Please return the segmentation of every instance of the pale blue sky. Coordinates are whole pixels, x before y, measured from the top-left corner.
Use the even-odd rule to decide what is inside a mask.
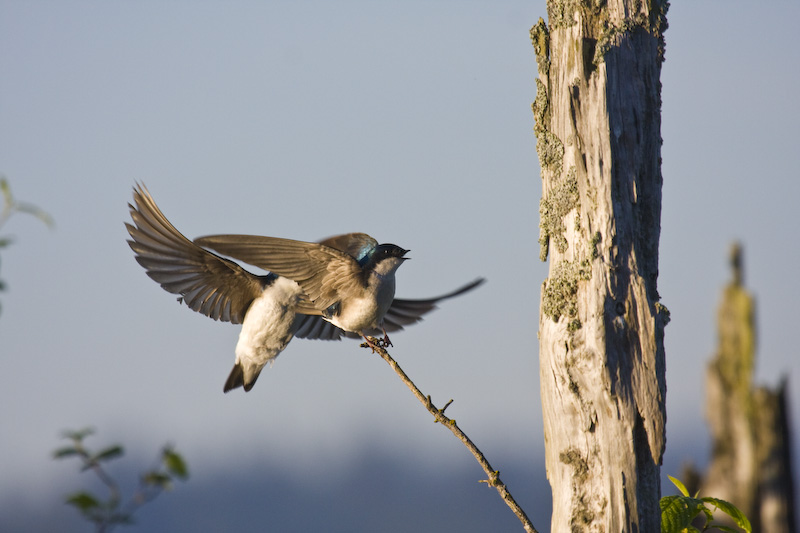
[[[167,217],[190,238],[211,233],[254,233],[308,240],[356,230],[410,249],[412,259],[398,271],[398,297],[437,296],[481,275],[490,281],[474,293],[444,304],[422,323],[394,336],[393,356],[436,402],[456,399],[448,411],[483,450],[510,485],[547,485],[539,465],[535,479],[515,479],[503,464],[541,464],[543,454],[536,334],[540,285],[548,269],[538,258],[538,205],[541,189],[530,104],[535,97],[536,65],[527,30],[545,11],[544,2],[24,2],[1,0],[0,5],[0,172],[8,177],[18,199],[38,204],[56,219],[54,232],[20,214],[1,230],[17,240],[1,254],[0,276],[10,288],[0,295],[0,518],[41,505],[64,527],[80,527],[74,512],[59,503],[64,490],[82,485],[75,465],[49,460],[62,428],[98,427],[97,445],[123,441],[133,463],[146,461],[164,441],[173,441],[191,464],[194,486],[210,486],[264,464],[309,487],[344,465],[357,465],[365,449],[401,463],[414,457],[432,470],[473,468],[469,480],[482,475],[465,449],[436,425],[385,364],[352,341],[329,343],[295,340],[249,393],[221,391],[233,361],[238,327],[217,323],[187,309],[146,276],[124,241],[132,184],[145,182]],[[795,305],[800,299],[796,209],[800,180],[794,157],[799,145],[800,60],[794,41],[798,2],[672,2],[663,74],[663,209],[659,290],[673,317],[666,331],[668,382],[668,437],[665,473],[675,474],[687,453],[702,461],[708,449],[701,405],[704,364],[715,348],[715,308],[727,276],[727,252],[733,238],[745,243],[746,283],[757,296],[759,319],[758,380],[774,384],[783,372],[792,378],[792,419],[800,423]],[[183,489],[164,497],[164,510]],[[497,495],[479,493],[493,507]],[[533,518],[545,530],[547,515]]]

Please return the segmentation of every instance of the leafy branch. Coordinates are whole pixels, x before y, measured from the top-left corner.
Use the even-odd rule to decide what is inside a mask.
[[[130,500],[123,504],[122,493],[118,484],[108,473],[102,465],[122,456],[124,452],[122,445],[114,445],[96,452],[90,451],[84,444],[84,439],[94,433],[92,429],[87,428],[79,431],[66,431],[63,436],[72,441],[70,445],[56,450],[53,454],[54,459],[77,457],[82,463],[81,471],[91,470],[108,490],[108,496],[105,500],[87,491],[79,491],[66,496],[65,503],[74,507],[90,522],[94,523],[98,533],[107,533],[118,525],[129,525],[133,523],[132,515],[142,506],[151,501],[164,491],[172,488],[173,480],[178,479],[185,481],[188,477],[188,470],[185,461],[170,445],[166,445],[162,450],[158,466],[145,472],[140,476],[138,488]]]
[[[1,228],[14,213],[26,213],[31,215],[38,219],[51,228],[55,225],[51,216],[46,212],[35,205],[24,202],[19,202],[15,200],[11,192],[7,178],[0,176],[0,191],[3,197],[3,207],[0,213],[0,226]],[[8,244],[5,240],[0,242],[0,246]]]
[[[505,485],[500,479],[499,471],[494,469],[480,450],[457,425],[455,420],[446,416],[444,412],[453,401],[452,399],[441,409],[437,408],[433,403],[430,396],[425,396],[401,368],[380,343],[378,339],[372,339],[374,347],[364,343],[360,346],[373,348],[390,366],[414,395],[434,417],[434,421],[441,424],[452,432],[469,450],[487,474],[487,479],[480,481],[496,489],[503,500],[522,523],[526,533],[538,533],[524,511],[515,500]]]
[[[16,201],[12,195],[8,181],[4,176],[0,176],[0,192],[3,198],[3,205],[0,211],[0,229],[14,213],[26,213],[32,215],[51,228],[55,225],[51,216],[43,210],[32,204]],[[4,237],[0,236],[0,249],[4,248],[11,244],[12,240],[10,237]],[[0,279],[0,291],[5,290],[5,285]]]
[[[699,492],[692,497],[683,483],[672,476],[667,476],[680,491],[681,495],[664,496],[660,501],[662,518],[661,533],[697,533],[710,530],[712,528],[722,531],[733,533],[738,532],[734,528],[713,522],[713,510],[719,510],[731,517],[738,527],[748,533],[752,532],[751,524],[745,515],[735,506],[727,501],[711,497],[698,498]],[[706,520],[701,530],[691,525],[695,518],[702,514]]]

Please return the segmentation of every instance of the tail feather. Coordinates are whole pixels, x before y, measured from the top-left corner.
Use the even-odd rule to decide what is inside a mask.
[[[253,387],[260,373],[260,369],[247,379],[245,377],[245,372],[244,367],[241,363],[237,362],[231,371],[225,383],[223,391],[226,393],[236,388],[243,387],[246,392],[249,392]]]
[[[224,394],[236,388],[244,386],[244,377],[243,368],[241,364],[237,363],[234,366],[227,379],[224,386]]]

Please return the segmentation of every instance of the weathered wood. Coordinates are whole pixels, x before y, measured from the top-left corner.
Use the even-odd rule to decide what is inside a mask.
[[[752,520],[756,497],[756,447],[751,420],[754,407],[752,389],[756,337],[754,317],[755,305],[752,297],[741,284],[742,279],[739,248],[735,247],[732,253],[733,281],[724,288],[718,311],[718,346],[716,354],[708,366],[706,374],[706,415],[712,439],[712,458],[701,485],[701,494],[719,498],[732,502]]]
[[[786,382],[774,390],[767,387],[753,387],[753,377],[756,354],[756,315],[754,298],[743,286],[742,252],[738,245],[734,245],[731,256],[733,279],[724,289],[718,312],[718,348],[715,356],[709,364],[706,375],[706,414],[712,438],[712,458],[700,486],[701,494],[724,499],[736,505],[750,519],[754,531],[769,533],[790,533],[795,531],[794,502],[789,422],[786,412]]]
[[[663,331],[669,314],[658,302],[657,284],[661,202],[660,74],[663,52],[667,2],[623,0],[592,3],[548,0],[549,28],[542,20],[530,31],[540,72],[533,109],[543,184],[540,233],[541,259],[550,258],[549,276],[542,286],[539,356],[547,473],[553,492],[552,531],[649,532],[660,530],[660,470],[665,438],[665,377]]]
[[[796,527],[793,470],[793,464],[791,454],[791,432],[787,410],[787,382],[785,378],[776,390],[765,387],[758,387],[755,392],[756,415],[754,420],[758,458],[758,481],[756,522],[763,533],[795,533]]]

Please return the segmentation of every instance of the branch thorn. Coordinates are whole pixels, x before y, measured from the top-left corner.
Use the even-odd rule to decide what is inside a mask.
[[[479,480],[479,483],[486,483],[488,487],[496,487],[500,484],[498,483],[499,479],[499,470],[495,470],[490,474],[490,478],[485,480]]]
[[[454,400],[452,399],[451,399],[438,411],[443,414],[444,414],[444,411],[452,404]]]

